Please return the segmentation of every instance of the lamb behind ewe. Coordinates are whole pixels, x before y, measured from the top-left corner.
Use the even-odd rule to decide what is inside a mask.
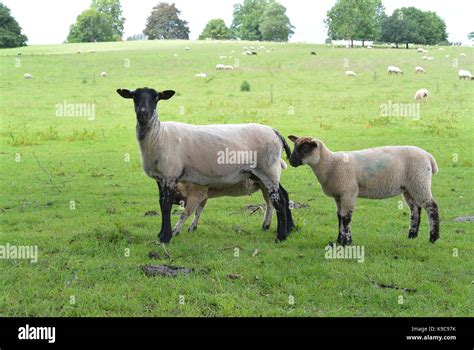
[[[173,236],[177,236],[188,218],[193,212],[195,215],[193,221],[188,230],[190,233],[197,229],[198,224],[202,211],[203,211],[208,199],[226,196],[236,197],[250,195],[261,189],[266,204],[266,208],[264,220],[261,228],[266,231],[270,227],[274,209],[271,203],[271,201],[264,188],[255,181],[251,179],[247,179],[235,185],[223,188],[210,188],[206,186],[201,186],[186,182],[179,182],[176,187],[176,201],[179,203],[182,199],[185,203],[185,208],[174,228],[172,232]],[[282,161],[282,167],[286,168],[286,164]]]
[[[430,242],[434,243],[439,237],[439,221],[438,206],[431,193],[431,176],[439,171],[435,160],[431,154],[419,148],[411,146],[389,146],[349,152],[331,152],[322,141],[308,137],[297,137],[290,134],[289,139],[296,144],[290,158],[290,163],[294,168],[307,163],[312,168],[325,194],[335,199],[339,224],[339,232],[337,242],[344,245],[349,245],[352,241],[350,229],[351,220],[357,198],[382,199],[392,197],[402,194],[411,210],[409,238],[417,238],[420,221],[421,208],[425,209],[428,214],[430,229]]]

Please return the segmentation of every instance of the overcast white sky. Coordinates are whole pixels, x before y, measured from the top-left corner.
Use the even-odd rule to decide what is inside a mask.
[[[70,25],[75,22],[76,18],[81,12],[89,7],[91,0],[0,0],[10,9],[29,39],[29,44],[58,44],[63,42],[67,37]],[[424,10],[436,11],[446,21],[450,41],[460,41],[467,44],[467,36],[469,32],[474,31],[474,0],[382,0],[387,13],[391,14],[395,8],[407,6],[414,6]],[[292,23],[296,27],[295,34],[290,41],[317,43],[323,43],[326,37],[326,29],[323,22],[327,11],[332,7],[336,0],[279,0],[287,9],[287,13]],[[191,31],[191,39],[196,39],[208,21],[214,18],[223,18],[229,26],[232,20],[233,3],[244,2],[240,0],[175,0],[176,6],[182,11],[181,18],[188,21]],[[125,37],[142,32],[145,26],[146,19],[149,15],[153,6],[163,0],[122,0],[123,14],[126,19],[125,26]]]

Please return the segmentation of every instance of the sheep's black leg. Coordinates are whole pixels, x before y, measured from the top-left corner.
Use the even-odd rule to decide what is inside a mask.
[[[162,222],[161,229],[159,234],[159,238],[161,243],[169,243],[172,237],[171,218],[171,210],[174,198],[175,198],[175,183],[165,182],[163,183],[158,183],[159,189],[159,199],[161,211]]]
[[[345,246],[347,245],[351,245],[352,241],[350,229],[350,225],[352,216],[352,211],[349,211],[345,216],[341,216],[342,226],[342,230],[341,234],[342,236],[341,243],[338,239],[338,242]]]
[[[413,239],[417,237],[418,235],[419,227],[421,219],[421,207],[420,207],[413,201],[408,201],[407,199],[407,203],[410,208],[410,224],[408,238]]]
[[[425,208],[428,214],[429,223],[430,227],[430,235],[429,242],[434,243],[439,239],[440,235],[439,230],[440,232],[439,225],[440,227],[439,218],[439,209],[437,204],[433,198],[426,206]]]
[[[338,221],[338,232],[337,243],[342,244],[343,239],[342,228],[342,218],[338,211],[337,213]]]
[[[277,230],[277,241],[282,241],[286,239],[288,235],[287,218],[287,213],[286,208],[287,204],[283,193],[280,188],[274,187],[268,191],[272,204],[276,210],[278,223]]]
[[[287,222],[287,228],[288,234],[292,231],[295,226],[292,216],[291,210],[289,207],[289,197],[287,192],[280,183],[280,190],[281,190],[286,201],[285,210],[286,210]]]

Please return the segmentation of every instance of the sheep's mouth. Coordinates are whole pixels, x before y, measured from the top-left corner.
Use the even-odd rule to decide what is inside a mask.
[[[147,114],[137,114],[137,122],[140,124],[147,124],[148,122],[151,118],[152,117]]]
[[[290,165],[294,167],[298,167],[298,166],[302,165],[302,161],[298,159],[294,159],[290,158],[289,161]]]

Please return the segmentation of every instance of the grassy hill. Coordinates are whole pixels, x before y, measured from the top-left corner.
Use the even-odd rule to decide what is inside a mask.
[[[423,61],[415,49],[349,49],[301,44],[225,42],[152,41],[41,46],[0,50],[0,170],[1,176],[0,245],[38,245],[38,262],[0,259],[0,316],[462,316],[473,315],[474,251],[473,223],[452,221],[458,216],[474,214],[473,136],[474,82],[457,80],[458,69],[474,70],[474,50],[466,48],[428,48],[434,61]],[[244,207],[263,203],[262,196],[210,199],[195,234],[184,231],[167,246],[171,261],[155,241],[162,218],[144,214],[150,211],[159,211],[157,185],[143,173],[135,132],[135,117],[132,104],[116,95],[115,89],[145,87],[177,90],[175,98],[159,103],[160,119],[196,124],[256,122],[273,126],[284,135],[314,136],[323,140],[332,151],[361,149],[375,146],[407,144],[422,147],[434,155],[441,170],[433,179],[433,192],[441,211],[441,239],[434,245],[428,242],[428,223],[424,212],[417,240],[408,240],[409,209],[400,197],[376,201],[358,199],[352,225],[354,245],[364,246],[365,261],[325,259],[325,246],[337,237],[337,219],[333,200],[325,196],[308,166],[284,170],[282,180],[293,201],[309,207],[292,210],[299,229],[284,243],[275,245],[276,217],[269,232],[261,232],[262,212],[251,214]],[[139,268],[146,264],[168,264],[195,269],[189,274],[174,278],[146,277]],[[71,104],[84,106],[94,113],[81,116],[58,116],[58,109]],[[427,88],[432,95],[418,107],[412,99],[419,88]],[[243,46],[266,46],[255,56],[242,56]],[[404,70],[404,76],[387,76],[386,67],[395,64]],[[217,62],[240,66],[233,71],[214,71]],[[250,83],[251,92],[240,92],[240,86],[244,79]],[[425,67],[427,75],[415,75],[416,65]],[[344,70],[354,70],[357,78],[346,78]],[[394,109],[407,107],[408,112],[400,116]],[[149,252],[158,252],[161,259],[149,259]],[[175,223],[181,210],[177,206],[172,218]],[[202,71],[208,74],[206,79],[194,77]],[[23,79],[23,73],[33,74],[33,79]]]

